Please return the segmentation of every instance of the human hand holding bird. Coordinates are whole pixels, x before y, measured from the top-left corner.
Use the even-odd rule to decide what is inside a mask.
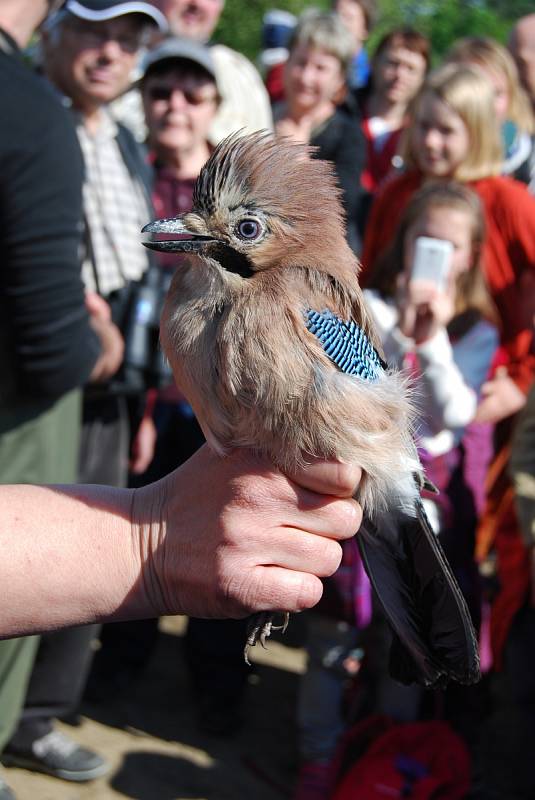
[[[247,447],[268,456],[287,473],[314,458],[334,459],[361,467],[363,474],[357,497],[366,516],[358,540],[366,569],[395,634],[391,663],[392,674],[404,682],[419,681],[429,686],[451,678],[470,683],[479,677],[477,644],[466,606],[436,538],[427,523],[418,495],[424,479],[411,434],[412,409],[404,377],[387,369],[358,284],[358,262],[346,242],[338,189],[329,163],[311,159],[306,147],[262,133],[228,138],[218,146],[202,170],[195,189],[193,211],[178,218],[156,221],[142,229],[151,236],[172,235],[165,240],[144,241],[152,249],[190,253],[175,273],[163,313],[161,339],[179,387],[189,399],[210,446],[222,455],[235,447]],[[253,622],[248,645],[269,636],[273,616]]]

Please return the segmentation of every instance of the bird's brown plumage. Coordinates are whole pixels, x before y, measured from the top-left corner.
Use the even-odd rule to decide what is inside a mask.
[[[379,348],[358,283],[358,263],[346,243],[340,197],[330,165],[310,157],[308,149],[263,133],[245,137],[232,137],[217,147],[198,178],[193,211],[180,219],[160,220],[145,227],[147,233],[174,233],[188,236],[188,242],[147,243],[157,249],[197,251],[177,267],[162,318],[162,341],[180,388],[190,401],[209,442],[219,452],[238,445],[263,451],[285,470],[313,456],[332,457],[361,466],[365,476],[357,494],[366,515],[358,540],[366,568],[395,633],[393,674],[405,683],[416,679],[429,686],[450,677],[469,683],[479,677],[477,642],[465,604],[435,536],[425,519],[414,475],[423,475],[411,436],[412,409],[404,379],[398,374],[378,368],[371,377],[347,374],[328,355],[307,324],[310,312],[328,320],[332,311],[356,349],[363,344],[362,332]],[[271,615],[254,621],[247,647],[270,634]],[[347,342],[337,331],[334,346]]]
[[[261,134],[243,138],[232,137],[216,150],[203,169],[195,190],[193,211],[183,218],[190,230],[217,238],[227,251],[226,260],[239,253],[251,265],[251,277],[244,278],[222,267],[221,248],[207,249],[177,269],[163,315],[162,342],[179,384],[190,400],[209,442],[220,450],[240,446],[262,449],[285,469],[312,456],[334,457],[361,465],[367,476],[362,485],[360,499],[369,511],[385,504],[387,495],[394,497],[412,484],[412,470],[418,468],[409,434],[411,408],[402,378],[388,373],[370,384],[340,373],[305,326],[305,309],[329,309],[345,320],[355,319],[379,350],[380,346],[369,319],[358,282],[358,262],[346,242],[340,196],[330,164],[310,158],[308,148]],[[236,219],[259,214],[267,231],[260,242],[240,242],[233,233]]]

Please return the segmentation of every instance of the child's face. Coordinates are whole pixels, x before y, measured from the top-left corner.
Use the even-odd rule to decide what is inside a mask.
[[[312,110],[318,106],[335,101],[342,89],[345,82],[341,64],[338,58],[322,49],[298,44],[291,52],[285,70],[285,81],[287,97],[290,106],[294,106],[303,111]]]
[[[469,213],[460,209],[448,207],[430,207],[413,224],[407,231],[404,243],[404,265],[406,276],[410,277],[414,256],[415,242],[418,237],[424,236],[449,241],[453,246],[453,252],[450,270],[450,279],[452,283],[461,274],[469,270],[472,264],[472,221]]]
[[[426,92],[420,99],[412,128],[411,138],[412,150],[417,164],[426,176],[437,178],[450,178],[455,176],[456,171],[466,158],[468,154],[470,143],[468,130],[461,117],[451,108],[432,93]]]
[[[160,74],[149,75],[144,81],[142,93],[149,138],[153,147],[160,150],[170,150],[186,154],[207,140],[209,130],[217,109],[217,91],[214,81],[207,75],[172,69]]]

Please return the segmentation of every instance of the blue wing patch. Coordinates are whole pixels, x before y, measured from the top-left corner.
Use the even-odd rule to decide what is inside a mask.
[[[309,309],[306,313],[306,327],[320,342],[327,355],[339,369],[345,373],[358,376],[363,379],[370,381],[377,380],[381,371],[386,367],[384,363],[362,329],[353,321],[346,322],[327,309],[320,312]]]

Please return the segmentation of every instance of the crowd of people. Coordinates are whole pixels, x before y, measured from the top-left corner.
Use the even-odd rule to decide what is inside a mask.
[[[481,754],[481,732],[494,712],[513,705],[525,716],[528,734],[535,734],[535,469],[533,448],[535,353],[535,13],[516,21],[506,45],[486,37],[463,37],[439,57],[424,34],[408,26],[386,31],[370,54],[364,45],[379,16],[374,0],[334,0],[329,12],[310,7],[297,18],[285,11],[268,12],[260,71],[240,53],[212,40],[225,0],[4,0],[0,7],[0,240],[3,254],[0,325],[4,373],[0,395],[0,483],[5,484],[93,484],[112,488],[115,493],[11,494],[0,497],[6,504],[40,504],[53,515],[43,526],[49,534],[87,506],[120,514],[133,488],[157,506],[158,486],[187,495],[198,508],[202,485],[216,498],[196,526],[209,528],[221,510],[213,487],[249,478],[269,468],[248,462],[215,464],[188,401],[173,384],[158,348],[158,320],[164,294],[180,258],[143,249],[139,232],[148,221],[190,211],[196,178],[216,145],[231,133],[264,130],[313,146],[309,156],[331,162],[341,190],[349,245],[361,260],[360,280],[389,365],[404,370],[414,389],[418,407],[417,446],[428,477],[440,493],[423,492],[425,507],[463,592],[479,635],[483,680],[480,685],[431,693],[393,683],[386,665],[389,634],[376,604],[355,543],[334,519],[330,536],[343,541],[341,566],[323,581],[323,597],[308,615],[308,669],[301,682],[295,717],[301,759],[294,790],[295,800],[359,797],[340,755],[345,735],[373,719],[388,719],[391,726],[439,719],[451,726],[472,763],[444,797],[532,798],[535,790],[524,733],[525,768],[517,773],[518,786],[490,785]],[[77,710],[85,692],[98,703],[141,682],[158,639],[158,614],[180,612],[190,615],[184,650],[203,730],[225,736],[242,726],[248,673],[242,654],[247,624],[241,619],[213,620],[202,616],[235,616],[240,597],[217,611],[205,581],[205,596],[174,605],[152,598],[124,600],[119,584],[90,612],[81,597],[47,621],[28,600],[27,613],[0,632],[5,637],[61,627],[53,632],[0,640],[0,758],[4,763],[47,772],[67,781],[87,781],[107,773],[106,757],[81,746],[56,729],[54,719]],[[294,476],[296,483],[319,494],[350,497],[359,476],[337,480],[323,471],[318,479]],[[76,576],[88,555],[85,529],[73,557]],[[69,600],[37,580],[35,597],[57,597],[60,610]],[[214,538],[206,534],[190,562],[200,564]],[[0,800],[15,800],[6,773],[0,774]],[[310,559],[301,572],[323,577],[328,571]],[[19,535],[29,542],[37,533],[30,523]],[[294,527],[315,531],[305,514]],[[378,737],[395,729],[373,728]]]

